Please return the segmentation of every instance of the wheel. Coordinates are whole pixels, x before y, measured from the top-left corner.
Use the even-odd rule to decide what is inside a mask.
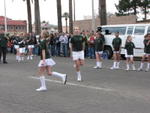
[[[104,52],[105,53],[107,54],[109,60],[110,59],[111,59],[113,55],[113,52],[111,47],[105,47]]]

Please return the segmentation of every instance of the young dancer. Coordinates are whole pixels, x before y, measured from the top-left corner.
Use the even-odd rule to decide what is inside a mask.
[[[20,57],[19,48],[19,38],[15,33],[13,43],[14,44],[14,48],[16,51],[16,61],[20,62],[19,61]]]
[[[134,63],[134,58],[133,60],[134,54],[134,50],[135,46],[133,42],[132,41],[132,37],[130,36],[128,36],[126,42],[125,46],[126,52],[126,63],[127,67],[126,70],[129,70],[130,68],[130,64],[132,64],[132,70],[136,70]]]
[[[50,56],[48,49],[48,43],[46,39],[46,37],[47,39],[49,35],[48,32],[44,31],[41,33],[40,48],[40,53],[41,59],[38,66],[39,68],[39,73],[40,77],[39,78],[41,83],[41,87],[35,90],[38,91],[45,91],[47,90],[45,78],[45,72],[47,72],[47,74],[51,76],[52,75],[53,75],[62,79],[64,85],[65,83],[66,85],[67,80],[67,76],[66,74],[62,74],[57,72],[52,72],[52,67],[56,64],[55,62]]]
[[[19,50],[20,56],[18,61],[21,62],[19,61],[24,61],[25,52],[25,48],[26,44],[24,35],[22,33],[19,38],[20,38],[20,41],[18,42],[19,46]]]
[[[98,31],[96,34],[95,44],[95,48],[96,62],[96,66],[95,66],[92,68],[99,69],[97,68],[102,68],[102,56],[104,48],[104,41],[102,36]]]
[[[33,38],[31,33],[30,33],[27,41],[28,49],[29,50],[28,53],[27,60],[32,60],[33,58],[33,54],[34,42]]]
[[[145,71],[149,71],[150,65],[150,33],[146,34],[144,37],[144,42],[143,40],[144,46],[144,55],[142,57],[140,67],[139,66],[138,71],[142,71],[143,69],[144,63],[146,62],[146,58],[148,60],[147,63],[147,67]]]
[[[70,48],[72,55],[72,56],[75,66],[74,66],[76,70],[77,74],[77,81],[80,82],[82,81],[82,78],[80,70],[80,65],[81,67],[84,63],[84,50],[83,46],[84,38],[80,35],[80,31],[79,30],[75,30],[74,33],[73,37],[71,39],[70,44],[71,42],[70,47],[72,48]]]
[[[110,68],[113,69],[119,69],[120,59],[120,52],[122,41],[120,37],[119,36],[119,32],[117,32],[115,33],[115,37],[112,42],[112,43],[114,50],[114,62],[112,67]]]

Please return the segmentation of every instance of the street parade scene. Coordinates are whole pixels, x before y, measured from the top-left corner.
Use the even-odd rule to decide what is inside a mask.
[[[150,30],[150,0],[114,0],[110,1],[106,0],[52,0],[2,0],[0,9],[0,113],[150,113]]]

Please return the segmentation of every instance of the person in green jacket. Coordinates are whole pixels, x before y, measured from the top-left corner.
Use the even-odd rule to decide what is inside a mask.
[[[150,65],[150,33],[146,34],[144,37],[144,42],[143,40],[144,46],[144,55],[143,55],[141,60],[140,67],[139,66],[138,71],[143,71],[144,63],[147,62],[147,69],[146,67],[145,71],[149,71]]]
[[[112,42],[113,47],[114,51],[113,50],[114,56],[114,61],[113,66],[109,69],[119,69],[120,59],[120,54],[122,41],[120,37],[119,36],[119,32],[116,32],[115,35],[115,37]]]
[[[94,44],[95,44],[95,48],[96,62],[96,66],[95,66],[92,68],[98,69],[102,68],[102,56],[104,48],[104,42],[105,44],[103,37],[104,36],[100,34],[102,33],[97,32],[96,34],[96,38]]]
[[[80,33],[80,30],[76,30],[75,29],[74,34],[71,39],[70,42],[70,49],[72,54],[72,58],[74,62],[74,68],[76,69],[77,75],[77,81],[80,82],[83,80],[81,75],[80,68],[84,63],[84,43],[85,39],[83,37]]]
[[[130,68],[130,64],[132,64],[132,69],[135,70],[136,70],[134,63],[134,58],[133,60],[134,54],[134,50],[135,46],[133,42],[132,41],[132,37],[130,36],[128,36],[125,44],[126,56],[126,63],[127,67],[126,70],[129,70]]]
[[[148,35],[148,40],[146,44],[146,54],[148,59],[147,63],[147,67],[145,71],[149,71],[150,67],[150,32]]]
[[[6,64],[7,64],[6,58],[7,48],[8,39],[7,38],[4,34],[0,34],[0,60],[1,62],[1,57],[3,53],[3,63]]]

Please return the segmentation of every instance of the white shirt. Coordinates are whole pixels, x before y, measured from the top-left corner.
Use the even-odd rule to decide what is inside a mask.
[[[59,39],[60,42],[66,44],[68,43],[68,37],[65,35],[61,35]]]

